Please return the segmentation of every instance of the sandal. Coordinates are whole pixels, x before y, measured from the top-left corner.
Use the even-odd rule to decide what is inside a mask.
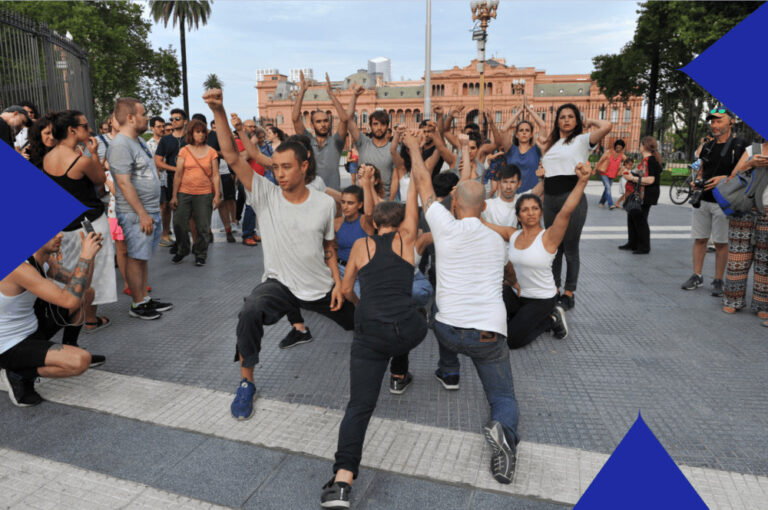
[[[758,311],[757,313],[757,317],[764,320],[767,319],[768,319],[768,312],[762,311]]]
[[[258,241],[252,237],[248,237],[243,239],[242,243],[245,245],[250,246],[256,246],[258,245]]]
[[[722,311],[727,314],[734,314],[739,310],[733,307],[727,307],[727,306],[722,308]]]
[[[130,288],[126,287],[123,292],[125,295],[129,295],[130,297],[131,293]],[[152,290],[151,286],[147,286],[147,289],[146,289],[148,293]]]
[[[106,316],[97,317],[97,322],[85,322],[84,332],[88,333],[92,333],[104,328],[108,327],[111,323],[111,322]]]

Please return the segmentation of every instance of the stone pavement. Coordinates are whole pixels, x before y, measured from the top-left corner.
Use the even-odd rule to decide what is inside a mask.
[[[576,308],[567,313],[571,334],[564,342],[546,336],[510,355],[520,412],[520,461],[513,485],[498,486],[487,474],[487,450],[478,434],[489,410],[472,365],[464,362],[460,392],[446,392],[432,377],[438,353],[432,333],[409,357],[416,382],[402,397],[383,389],[363,459],[366,468],[352,491],[357,508],[557,508],[561,504],[573,505],[641,411],[646,422],[712,508],[766,508],[768,504],[768,399],[764,390],[768,381],[768,330],[749,312],[727,317],[706,288],[686,293],[678,287],[691,273],[688,208],[661,204],[651,210],[653,252],[648,256],[636,256],[615,250],[625,239],[625,213],[596,208],[601,186],[589,185],[590,212],[581,247],[582,265]],[[262,359],[255,376],[261,404],[253,420],[240,424],[227,416],[227,407],[239,377],[232,359],[237,310],[262,273],[261,249],[216,242],[205,268],[195,268],[190,259],[175,267],[166,251],[159,251],[149,267],[154,296],[171,300],[176,308],[159,321],[143,322],[127,317],[128,296],[102,309],[114,322],[110,328],[93,335],[82,335],[81,345],[108,357],[106,365],[71,381],[44,381],[39,392],[52,401],[33,409],[16,409],[0,398],[0,492],[5,493],[4,479],[16,480],[14,498],[0,498],[8,506],[45,508],[58,490],[95,507],[116,506],[88,496],[100,485],[109,495],[122,486],[124,504],[133,507],[178,507],[316,508],[320,486],[329,478],[337,425],[348,396],[348,333],[309,311],[304,315],[316,341],[284,352],[275,345],[290,328],[285,320],[266,330]],[[704,271],[709,285],[715,257],[709,253]]]

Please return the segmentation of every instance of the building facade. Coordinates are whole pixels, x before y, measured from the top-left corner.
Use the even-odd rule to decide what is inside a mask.
[[[554,116],[559,104],[574,103],[586,118],[610,120],[614,125],[612,131],[602,142],[604,148],[610,148],[615,140],[622,139],[626,142],[628,151],[637,151],[641,134],[642,97],[631,98],[627,103],[612,103],[600,92],[596,83],[587,75],[547,75],[545,71],[531,67],[521,68],[506,65],[503,58],[486,61],[484,104],[483,109],[490,112],[493,122],[500,126],[515,115],[523,105],[523,97],[537,112],[550,130],[554,124]],[[415,128],[424,118],[424,80],[384,82],[379,76],[370,76],[366,70],[360,70],[341,81],[333,84],[342,103],[346,105],[351,98],[350,84],[358,83],[367,89],[357,100],[355,122],[365,131],[370,113],[376,110],[385,110],[390,116],[392,125],[402,124]],[[431,72],[431,108],[463,107],[462,113],[453,128],[459,130],[468,123],[478,121],[480,78],[476,70],[477,61],[473,60],[467,67]],[[285,76],[278,72],[264,75],[263,80],[257,83],[259,111],[263,123],[272,122],[290,135],[294,132],[291,113],[298,87]],[[337,115],[322,84],[318,83],[305,92],[302,108],[305,124],[309,127],[309,113],[314,110],[326,111],[333,119]]]

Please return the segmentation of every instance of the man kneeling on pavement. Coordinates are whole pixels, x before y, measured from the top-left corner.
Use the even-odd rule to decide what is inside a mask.
[[[103,356],[93,355],[76,345],[79,328],[71,328],[75,331],[74,338],[71,333],[62,345],[49,341],[63,326],[82,326],[84,318],[84,308],[94,300],[94,290],[90,287],[94,258],[101,248],[102,238],[101,234],[90,233],[83,238],[80,258],[72,272],[65,271],[61,265],[59,253],[62,237],[60,232],[0,282],[0,369],[0,377],[5,382],[12,403],[22,408],[39,404],[44,399],[35,391],[34,384],[37,377],[59,378],[80,375],[91,366],[97,366],[105,361]],[[63,289],[53,281],[64,283]]]

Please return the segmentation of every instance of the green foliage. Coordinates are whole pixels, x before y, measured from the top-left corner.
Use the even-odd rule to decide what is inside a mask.
[[[97,118],[103,119],[114,104],[116,98],[124,96],[135,97],[143,102],[149,112],[158,113],[171,104],[172,98],[179,96],[181,77],[174,50],[170,48],[154,50],[147,41],[151,28],[151,22],[143,19],[141,4],[124,1],[106,2],[82,1],[35,1],[25,2],[1,1],[0,7],[21,13],[29,18],[45,23],[51,28],[62,34],[70,31],[76,44],[87,51]]]
[[[212,73],[213,74],[209,74],[203,84],[205,90],[211,90],[209,89],[219,88],[219,89],[223,88],[223,84],[220,80],[217,75]]]
[[[697,129],[703,113],[715,100],[710,95],[678,69],[683,67],[754,11],[762,2],[671,1],[667,2],[644,2],[639,4],[638,19],[634,36],[618,54],[597,56],[592,59],[596,70],[591,75],[607,97],[621,102],[631,95],[644,95],[652,107],[660,99],[662,112],[661,127],[674,126],[676,141],[684,136],[684,144],[689,153],[697,144],[701,131]],[[659,127],[650,122],[649,129],[654,130]],[[646,117],[652,118],[653,113],[649,111]]]

